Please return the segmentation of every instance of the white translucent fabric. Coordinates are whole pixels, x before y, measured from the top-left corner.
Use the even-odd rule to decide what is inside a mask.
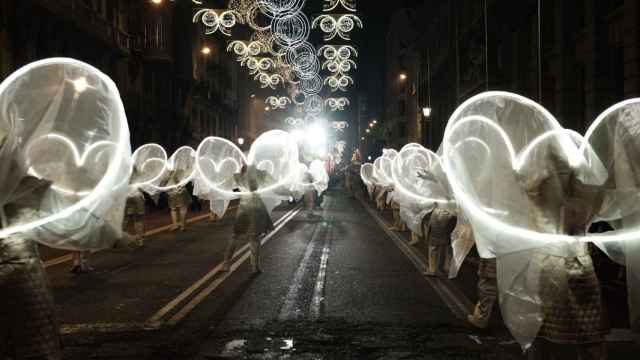
[[[151,185],[156,191],[163,192],[175,191],[185,186],[191,181],[193,180],[196,174],[196,168],[195,164],[196,158],[196,153],[194,149],[188,146],[184,146],[177,149],[169,159],[167,162],[164,173],[154,182]]]
[[[295,138],[288,133],[280,130],[273,130],[260,135],[253,144],[247,157],[236,145],[225,139],[214,137],[206,138],[198,148],[196,156],[196,167],[200,178],[206,186],[220,193],[235,196],[249,195],[255,191],[265,196],[288,196],[290,187],[299,172],[298,151],[298,146]],[[244,165],[253,166],[260,170],[264,171],[269,175],[265,182],[258,184],[258,188],[254,191],[247,189],[241,189],[238,193],[232,190],[239,187],[234,178],[234,174],[237,174]]]
[[[127,120],[118,90],[110,78],[90,65],[69,58],[52,58],[30,64],[18,70],[0,84],[0,135],[5,140],[0,142],[0,210],[13,201],[20,183],[27,174],[50,182],[50,186],[29,210],[24,209],[18,214],[9,218],[3,213],[0,238],[20,233],[52,247],[68,249],[96,249],[111,246],[116,239],[122,236],[121,226],[131,167],[131,153]]]
[[[603,208],[604,186],[609,176],[606,166],[580,134],[562,128],[553,116],[541,106],[530,100],[514,94],[502,92],[487,92],[474,97],[462,104],[450,118],[443,142],[443,163],[453,192],[460,207],[470,223],[479,253],[484,258],[498,258],[498,281],[501,308],[505,322],[516,339],[525,348],[531,344],[544,320],[541,308],[539,281],[544,264],[538,260],[547,256],[573,257],[583,253],[586,230]],[[566,288],[567,284],[557,285]]]
[[[366,163],[361,166],[360,173],[361,178],[366,187],[370,195],[370,197],[378,181],[375,176],[375,171],[373,163]]]
[[[609,175],[603,187],[606,197],[599,214],[600,219],[607,221],[615,228],[614,232],[593,235],[589,238],[614,260],[626,266],[631,328],[640,333],[640,167],[640,99],[633,99],[615,105],[603,112],[592,124],[585,136],[588,143],[604,165]]]
[[[132,167],[131,176],[129,181],[130,185],[130,193],[134,193],[160,180],[160,177],[164,175],[167,169],[167,155],[165,150],[160,145],[151,143],[152,144],[146,144],[140,147],[133,153],[132,160]]]
[[[309,173],[311,174],[313,181],[313,186],[316,191],[319,195],[326,191],[328,187],[329,180],[329,176],[326,170],[324,162],[320,160],[313,160],[309,166]]]

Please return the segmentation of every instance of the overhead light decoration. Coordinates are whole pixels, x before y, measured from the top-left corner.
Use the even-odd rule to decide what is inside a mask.
[[[320,47],[318,51],[318,56],[322,55],[327,60],[331,60],[342,61],[350,59],[352,56],[356,59],[359,55],[357,50],[353,46],[349,45],[335,46],[337,45],[325,45]]]
[[[281,87],[287,89],[288,96],[268,96],[266,102],[271,109],[282,109],[291,104],[298,106],[301,113],[314,116],[320,114],[326,108],[332,111],[344,110],[350,101],[345,97],[335,97],[325,100],[321,95],[326,84],[331,92],[347,91],[354,80],[348,73],[357,68],[358,51],[352,45],[324,45],[318,49],[309,42],[310,34],[313,29],[318,29],[324,33],[324,40],[329,41],[338,37],[343,40],[350,40],[353,29],[364,27],[361,20],[356,14],[356,0],[324,0],[323,13],[312,20],[303,12],[306,0],[229,0],[227,9],[199,9],[194,13],[193,23],[203,23],[206,35],[220,32],[224,35],[231,36],[231,29],[240,24],[251,28],[248,40],[231,40],[226,48],[259,84],[262,89],[269,88],[275,90]],[[202,1],[192,0],[193,3],[201,5]],[[345,13],[329,13],[335,11]]]
[[[348,98],[344,97],[339,97],[341,98],[330,98],[326,99],[325,104],[332,112],[345,110],[346,106],[350,105],[350,101]]]
[[[265,101],[272,109],[276,110],[280,109],[284,109],[288,106],[287,105],[291,104],[291,99],[285,96],[280,97],[274,96],[269,96]]]
[[[333,60],[328,60],[323,63],[322,68],[327,70],[331,73],[335,75],[335,74],[342,75],[347,75],[352,69],[356,69],[357,67],[356,63],[352,60],[337,61]]]
[[[316,95],[312,95],[305,98],[304,108],[307,114],[316,115],[321,114],[324,109],[324,101],[321,96]]]
[[[348,123],[345,121],[333,121],[332,124],[333,129],[334,129],[341,132],[348,127]]]
[[[304,119],[295,117],[288,117],[285,119],[285,123],[292,126],[296,127],[300,127],[305,125],[305,123]]]
[[[329,12],[334,10],[340,5],[344,8],[349,11],[356,12],[356,0],[325,0],[325,4],[323,6],[323,11],[325,12]]]
[[[261,88],[270,88],[276,90],[277,86],[283,84],[284,80],[282,76],[278,74],[271,74],[263,72],[259,72],[253,77],[261,83]]]
[[[236,41],[231,41],[227,47],[227,51],[233,53],[238,56],[237,60],[241,62],[245,60],[250,57],[257,57],[261,54],[267,51],[266,46],[262,42],[258,41],[246,41],[234,40]]]
[[[333,75],[325,78],[324,84],[329,86],[332,92],[341,91],[345,92],[348,91],[348,87],[354,83],[353,78],[347,75],[340,76],[338,75]]]
[[[234,10],[214,9],[199,9],[194,15],[192,20],[194,24],[200,22],[205,26],[205,34],[209,35],[217,32],[218,31],[227,36],[231,36],[231,29],[237,24],[237,14]]]
[[[312,24],[312,28],[314,29],[319,27],[324,33],[324,41],[330,41],[338,36],[344,40],[351,40],[351,36],[350,34],[356,27],[363,28],[363,24],[361,20],[357,15],[351,14],[324,14],[315,18]]]
[[[254,75],[259,72],[265,72],[274,71],[276,68],[276,64],[274,60],[270,58],[266,57],[267,58],[263,58],[247,57],[240,65],[246,66],[249,70],[250,75]]]

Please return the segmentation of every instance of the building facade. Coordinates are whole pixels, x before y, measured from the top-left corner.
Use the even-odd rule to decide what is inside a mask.
[[[3,79],[18,68],[32,61],[53,56],[71,57],[92,64],[111,77],[119,88],[128,118],[134,148],[148,142],[157,142],[170,151],[182,145],[196,145],[207,136],[214,135],[234,139],[244,131],[240,117],[243,81],[239,75],[239,66],[226,52],[226,40],[219,35],[205,36],[199,27],[191,22],[193,11],[191,2],[177,2],[161,1],[157,3],[145,0],[0,0],[0,75]],[[206,55],[202,50],[206,46],[210,50]]]
[[[395,13],[387,34],[387,71],[385,124],[389,129],[388,145],[398,145],[417,140],[433,149],[439,147],[448,118],[459,104],[475,94],[488,90],[502,90],[514,92],[540,102],[566,127],[582,132],[606,108],[622,100],[640,95],[640,3],[634,0],[521,0],[432,0],[417,8],[400,10]],[[431,109],[428,118],[420,114],[423,107]],[[399,74],[407,74],[404,83]]]

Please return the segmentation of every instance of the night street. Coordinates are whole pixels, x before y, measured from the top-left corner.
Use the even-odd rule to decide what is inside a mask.
[[[64,264],[48,268],[61,316],[66,359],[102,358],[113,359],[273,359],[524,359],[517,345],[498,320],[486,331],[474,330],[462,320],[471,310],[474,294],[475,275],[471,267],[455,281],[437,279],[423,275],[422,252],[409,246],[403,235],[385,231],[389,219],[376,213],[369,203],[349,198],[340,190],[332,190],[325,197],[322,214],[309,220],[299,206],[281,205],[276,212],[276,229],[262,240],[264,247],[264,274],[251,276],[245,249],[237,251],[231,274],[220,273],[223,251],[232,215],[216,223],[207,219],[191,224],[184,233],[163,233],[147,238],[145,246],[130,253],[102,252],[90,257],[96,273],[74,277]],[[610,338],[612,354],[631,354],[639,349],[632,344],[628,335],[619,334]]]
[[[635,360],[640,359],[640,0],[191,0],[0,0],[0,360],[198,360],[217,359],[348,360]]]
[[[361,358],[399,359],[403,358],[452,359],[506,358],[497,355],[512,352],[517,359],[518,349],[506,334],[475,332],[455,316],[471,303],[452,283],[426,278],[411,260],[417,253],[405,254],[377,221],[359,201],[350,199],[336,189],[325,196],[324,211],[310,220],[297,207],[280,209],[277,216],[276,229],[262,240],[264,247],[264,274],[251,276],[244,251],[237,252],[231,274],[220,273],[220,264],[230,221],[226,219],[215,223],[205,220],[190,225],[184,233],[164,233],[148,238],[144,247],[129,253],[107,252],[95,254],[90,259],[97,272],[79,277],[69,274],[67,266],[61,265],[48,268],[53,289],[60,310],[66,356],[73,359],[100,358],[173,358],[180,359],[251,358],[264,359],[287,355],[302,359]]]

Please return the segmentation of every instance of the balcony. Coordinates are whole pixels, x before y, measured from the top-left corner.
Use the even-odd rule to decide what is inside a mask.
[[[117,49],[125,55],[129,55],[133,49],[134,42],[132,36],[108,21],[103,15],[79,0],[38,0],[37,3],[59,17],[69,20],[88,34],[91,34],[108,46]]]

